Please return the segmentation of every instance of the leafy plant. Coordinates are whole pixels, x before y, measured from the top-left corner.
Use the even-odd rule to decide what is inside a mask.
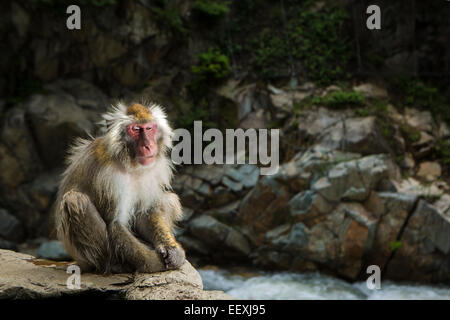
[[[444,164],[450,165],[450,141],[446,140],[439,140],[434,148],[434,150],[439,158],[441,158]]]
[[[405,139],[409,144],[414,143],[420,140],[421,135],[420,130],[418,130],[406,125],[407,124],[404,124],[400,126],[400,130],[402,134]]]
[[[284,40],[278,36],[273,36],[273,30],[266,27],[252,43],[254,47],[250,62],[255,70],[263,76],[270,77],[277,73],[277,71],[280,67],[280,63],[283,67],[287,67],[288,56]]]
[[[231,70],[230,63],[228,57],[222,53],[216,48],[211,48],[206,52],[201,53],[198,57],[198,64],[191,67],[191,71],[198,76],[200,81],[206,81],[210,80],[215,81],[222,79],[228,76]]]
[[[228,13],[229,11],[229,6],[228,8],[229,3],[228,1],[224,1],[204,0],[195,0],[194,4],[193,5],[193,9],[199,12],[208,16],[215,17],[219,17],[224,15]]]
[[[150,8],[152,12],[155,16],[156,21],[157,19],[158,24],[170,32],[176,34],[184,34],[188,31],[184,26],[179,7],[170,3],[168,0],[161,0],[159,6]]]
[[[418,108],[424,110],[429,110],[434,116],[441,117],[442,119],[450,122],[450,114],[447,100],[440,92],[438,88],[424,84],[416,79],[408,78],[398,78],[391,80],[391,90],[404,105]]]
[[[117,0],[80,0],[78,4],[85,5],[90,5],[98,7],[102,7],[106,6],[115,5],[117,2]],[[32,0],[32,2],[42,5],[53,6],[65,6],[69,4],[73,3],[73,1],[65,0]]]
[[[285,9],[280,11],[280,6],[271,6],[267,13],[263,13],[271,23],[259,29],[261,30],[247,46],[247,51],[250,55],[250,67],[258,75],[266,77],[275,77],[285,74],[293,66],[297,71],[302,70],[307,78],[322,86],[327,85],[339,79],[348,77],[345,71],[352,55],[350,43],[344,32],[345,23],[350,18],[343,7],[330,5],[318,10],[311,9],[315,4],[311,0],[303,2],[287,2]]]
[[[340,78],[345,78],[345,68],[351,57],[351,49],[343,31],[345,22],[349,18],[348,14],[343,8],[330,6],[329,9],[317,11],[308,11],[300,9],[299,17],[288,25],[288,35],[292,48],[292,53],[293,57],[301,61],[305,69],[307,77],[320,85],[327,85]]]
[[[365,101],[364,99],[364,95],[358,92],[352,91],[335,91],[323,97],[316,97],[312,100],[314,104],[323,105],[333,108],[338,109],[352,107],[360,106],[364,105]]]
[[[395,251],[401,248],[402,246],[402,242],[400,241],[392,241],[394,242],[390,242],[389,244],[391,251]]]

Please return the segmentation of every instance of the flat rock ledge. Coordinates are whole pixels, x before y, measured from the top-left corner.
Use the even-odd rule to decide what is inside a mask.
[[[107,275],[87,273],[81,273],[80,289],[71,289],[67,286],[67,282],[72,273],[67,273],[67,269],[72,263],[38,259],[30,255],[7,250],[0,250],[0,299],[36,299],[59,298],[88,298],[138,300],[228,300],[233,298],[221,291],[207,291],[203,290],[202,280],[199,274],[188,261],[178,270],[147,274],[140,273]]]

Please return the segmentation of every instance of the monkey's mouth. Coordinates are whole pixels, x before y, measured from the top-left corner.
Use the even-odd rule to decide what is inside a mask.
[[[147,165],[153,162],[155,158],[155,155],[150,155],[148,156],[139,156],[137,157],[137,161],[142,165]]]

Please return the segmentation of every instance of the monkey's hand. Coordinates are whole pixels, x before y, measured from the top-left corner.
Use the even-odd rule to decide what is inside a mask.
[[[184,264],[185,260],[185,253],[183,249],[180,245],[174,246],[168,246],[160,245],[155,248],[157,253],[159,253],[167,269],[176,269],[180,267]]]

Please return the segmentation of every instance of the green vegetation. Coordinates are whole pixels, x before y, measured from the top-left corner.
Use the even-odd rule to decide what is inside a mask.
[[[404,105],[424,110],[428,110],[436,117],[438,117],[450,123],[450,112],[448,105],[449,101],[441,94],[438,88],[427,85],[414,78],[398,78],[391,81],[391,92],[396,95],[399,102]]]
[[[286,49],[284,40],[278,36],[273,35],[273,29],[269,28],[264,28],[261,32],[258,37],[251,42],[252,46],[253,46],[250,63],[254,71],[255,71],[264,77],[270,77],[279,72],[280,62],[285,69],[287,67],[288,55]]]
[[[436,144],[434,148],[435,155],[439,158],[442,159],[443,163],[447,165],[450,165],[450,141],[446,140],[439,140]]]
[[[401,248],[402,246],[402,242],[400,241],[392,241],[394,242],[390,242],[389,244],[391,251],[395,251]]]
[[[288,36],[289,40],[292,44],[292,54],[294,58],[302,61],[308,78],[320,85],[327,85],[338,79],[342,79],[346,77],[345,70],[347,64],[351,56],[351,52],[349,42],[345,37],[343,31],[345,22],[349,17],[346,11],[341,7],[330,7],[330,9],[322,10],[315,12],[309,11],[305,11],[304,8],[299,8],[299,16],[288,25]]]
[[[205,128],[214,127],[214,124],[209,121],[207,107],[206,109],[203,101],[200,106],[196,107],[189,105],[184,105],[178,106],[179,113],[176,119],[176,127],[181,128],[185,128],[191,130],[193,129],[193,125],[194,121],[202,121]]]
[[[400,126],[400,130],[407,143],[410,144],[414,143],[419,141],[421,136],[420,130],[415,129],[410,127],[405,124],[404,124]]]
[[[72,4],[86,5],[90,5],[98,7],[102,7],[106,6],[115,5],[117,2],[117,0],[79,0],[78,3],[73,1],[65,0],[32,0],[32,2],[42,5],[53,6],[64,6]]]
[[[318,105],[323,105],[335,109],[340,109],[352,107],[363,106],[365,103],[364,95],[358,92],[352,91],[335,91],[323,97],[314,97],[312,103]]]
[[[227,56],[220,52],[220,50],[216,48],[210,48],[209,51],[201,53],[198,57],[198,64],[191,67],[191,71],[198,77],[199,81],[211,81],[215,82],[228,76],[231,70],[229,60]]]
[[[202,0],[201,0],[195,0],[193,5],[193,9],[202,14],[212,17],[218,17],[226,15],[229,11],[229,2],[227,1]]]
[[[180,9],[178,5],[174,4],[168,0],[159,0],[159,5],[151,8],[152,13],[154,14],[155,18],[159,25],[163,27],[167,31],[173,34],[184,34],[188,31],[184,26],[184,24],[181,16]]]
[[[336,80],[346,78],[346,69],[352,54],[350,43],[345,36],[345,25],[349,18],[347,12],[341,7],[328,4],[319,10],[311,10],[316,3],[312,1],[307,1],[300,3],[287,1],[285,11],[281,10],[279,5],[273,5],[258,3],[259,10],[264,10],[268,12],[254,13],[254,15],[267,15],[266,19],[270,24],[256,27],[252,26],[250,17],[241,18],[240,22],[236,22],[236,28],[238,34],[256,32],[253,30],[261,30],[253,36],[254,41],[248,41],[248,33],[241,43],[243,49],[241,54],[250,55],[249,68],[258,76],[273,78],[288,73],[293,66],[298,73],[301,69],[305,77],[322,86],[326,86]]]
[[[111,5],[115,5],[117,1],[118,0],[81,0],[81,4],[91,4],[95,6],[100,7]]]

